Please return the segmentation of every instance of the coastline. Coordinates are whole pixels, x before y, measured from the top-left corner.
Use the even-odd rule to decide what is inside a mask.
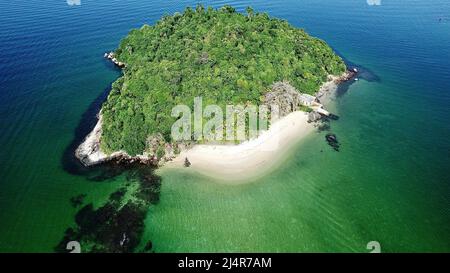
[[[196,145],[192,148],[183,152],[171,161],[166,163],[162,168],[167,169],[182,168],[187,169],[184,165],[186,157],[191,164],[188,168],[201,175],[212,178],[216,181],[223,183],[236,184],[247,183],[272,171],[280,162],[289,150],[307,136],[314,131],[315,127],[313,123],[309,121],[308,112],[295,111],[281,118],[259,137],[237,145]],[[321,86],[316,95],[319,100],[326,103],[336,91],[340,83],[347,81],[353,78],[357,72],[348,70],[339,76],[329,76],[328,81]]]
[[[110,161],[115,160],[119,163],[126,163],[131,164],[137,162],[144,164],[154,164],[154,160],[146,155],[138,155],[133,157],[129,155],[124,151],[118,151],[114,152],[109,155],[105,154],[100,148],[100,144],[102,131],[103,118],[100,110],[98,116],[98,120],[93,130],[88,134],[83,142],[79,145],[75,151],[75,156],[84,166],[89,167],[93,166]]]
[[[273,169],[290,148],[314,131],[315,125],[309,120],[307,112],[297,111],[292,112],[278,120],[266,131],[256,138],[237,145],[221,145],[197,144],[190,148],[182,149],[179,155],[170,158],[164,162],[159,162],[157,158],[146,154],[134,156],[130,156],[124,151],[117,151],[107,155],[100,148],[103,118],[100,110],[98,117],[98,122],[92,131],[88,134],[83,142],[76,148],[75,155],[85,167],[89,167],[114,160],[120,163],[128,164],[137,163],[155,166],[160,166],[166,169],[183,168],[186,157],[191,164],[189,168],[193,171],[229,183],[237,183],[254,179]],[[348,70],[339,76],[329,76],[327,81],[320,88],[316,94],[317,99],[322,102],[328,100],[335,92],[339,84],[353,78],[357,71]]]
[[[294,145],[315,130],[314,123],[308,123],[308,113],[300,111],[295,111],[280,119],[276,122],[266,131],[265,131],[257,138],[249,140],[237,145],[196,145],[191,149],[183,151],[175,158],[163,166],[164,169],[182,168],[189,169],[204,176],[210,177],[222,183],[233,183],[237,184],[250,182],[254,179],[263,175],[271,171]],[[184,167],[185,158],[187,158],[191,164],[189,168]]]
[[[350,70],[346,70],[343,74],[339,76],[331,75],[329,76],[327,81],[324,83],[322,85],[316,93],[315,95],[320,102],[325,105],[330,102],[332,96],[336,94],[337,89],[341,83],[350,81],[351,80],[356,77],[357,73],[358,75],[358,69],[354,68]]]

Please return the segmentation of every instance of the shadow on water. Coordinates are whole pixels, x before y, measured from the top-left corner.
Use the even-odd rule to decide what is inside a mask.
[[[381,78],[368,68],[354,63],[347,60],[343,58],[344,62],[351,71],[354,67],[355,68],[358,70],[357,77],[360,79],[362,79],[369,82],[381,82]]]
[[[336,93],[336,97],[339,97],[344,95],[348,90],[350,86],[354,83],[356,78],[359,80],[364,80],[370,82],[381,82],[381,78],[368,68],[354,63],[344,57],[339,51],[334,48],[333,47],[334,52],[339,56],[340,56],[346,65],[349,70],[352,70],[357,69],[358,72],[357,72],[356,76],[349,80],[345,82],[340,83],[338,86]]]
[[[90,104],[88,108],[83,114],[74,132],[74,136],[72,141],[66,148],[63,153],[61,160],[62,166],[65,171],[73,175],[81,175],[86,176],[89,180],[102,181],[119,175],[130,167],[119,166],[113,163],[107,163],[92,167],[85,167],[75,156],[75,150],[84,140],[89,133],[93,130],[98,120],[98,114],[103,104],[106,100],[112,88],[112,81],[95,100]],[[122,72],[120,68],[119,68],[109,61],[105,60],[104,63],[106,68],[116,72]]]
[[[354,63],[345,58],[340,52],[333,48],[333,50],[337,55],[341,57],[345,64],[348,70],[353,71],[358,71],[352,77],[345,81],[339,83],[337,87],[335,96],[340,97],[346,94],[352,84],[359,80],[364,80],[370,82],[381,82],[381,78],[368,68]],[[331,132],[331,122],[334,121],[339,120],[339,116],[334,115],[333,113],[328,116],[324,116],[321,118],[321,122],[317,127],[317,132],[321,133],[324,132],[328,132],[325,136],[325,140],[332,149],[339,153],[340,148],[340,144],[337,139],[336,135]]]
[[[61,159],[63,168],[66,171],[71,174],[78,175],[82,175],[87,173],[91,169],[84,166],[75,156],[75,151],[78,146],[83,142],[86,137],[94,128],[98,120],[97,114],[98,114],[100,110],[103,103],[105,102],[108,95],[111,90],[111,83],[91,104],[90,104],[88,108],[83,114],[75,130],[73,140],[65,150]]]
[[[93,129],[98,121],[97,115],[111,90],[112,83],[90,104],[87,110],[82,116],[79,123],[74,132],[74,138],[65,150],[61,159],[64,170],[71,174],[83,176],[90,181],[111,181],[115,177],[122,174],[126,174],[126,183],[119,189],[110,195],[105,204],[96,209],[92,203],[84,204],[85,194],[72,197],[70,201],[74,207],[81,207],[75,215],[75,225],[67,228],[61,240],[53,249],[57,252],[68,252],[67,247],[69,242],[75,241],[79,243],[83,252],[135,252],[139,244],[145,227],[143,222],[147,216],[148,207],[159,202],[161,178],[154,173],[154,167],[137,163],[129,164],[122,164],[113,161],[91,167],[84,166],[75,156],[75,150]],[[152,242],[148,241],[140,251],[145,252],[152,252]]]
[[[135,165],[129,165],[119,164],[115,162],[108,162],[96,166],[88,167],[84,166],[75,156],[75,150],[84,140],[89,133],[93,130],[98,120],[97,114],[99,113],[102,105],[106,100],[111,88],[112,82],[89,106],[87,110],[83,114],[78,125],[75,130],[73,140],[67,147],[64,152],[61,160],[63,169],[70,174],[84,176],[91,181],[104,181],[115,177],[127,171],[136,167]]]
[[[102,206],[97,208],[91,203],[83,205],[83,200],[86,195],[81,195],[72,199],[73,205],[77,207],[84,205],[75,215],[75,226],[67,228],[61,240],[53,249],[57,252],[67,252],[67,243],[74,241],[79,243],[84,252],[128,253],[137,251],[142,252],[152,252],[152,247],[153,243],[149,241],[145,243],[143,248],[137,249],[141,241],[142,235],[145,229],[144,222],[147,216],[149,206],[156,205],[159,201],[160,194],[161,178],[154,174],[154,169],[147,166],[136,166],[130,167],[127,173],[127,183],[110,195],[107,202]],[[137,184],[137,187],[130,187],[131,184]]]

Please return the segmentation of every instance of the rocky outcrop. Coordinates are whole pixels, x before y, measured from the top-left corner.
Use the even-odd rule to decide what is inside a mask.
[[[125,63],[118,61],[115,56],[114,52],[108,52],[110,53],[105,53],[104,56],[105,58],[110,60],[116,65],[121,68],[124,68],[126,66]]]
[[[308,114],[308,122],[314,122],[318,121],[322,119],[322,115],[319,113],[315,111],[313,111]]]
[[[75,156],[86,166],[90,166],[98,162],[103,162],[107,159],[107,155],[100,151],[100,139],[102,127],[102,119],[101,115],[99,115],[97,124],[91,132],[85,139],[83,143],[79,145],[75,152]]]
[[[322,99],[331,93],[336,90],[337,86],[341,83],[349,81],[354,78],[355,78],[358,72],[359,71],[355,68],[348,70],[341,75],[339,76],[333,76],[331,75],[328,77],[328,81],[324,84],[322,86],[316,94],[317,98],[322,101]]]
[[[149,165],[153,165],[157,164],[157,160],[153,157],[147,155],[129,156],[126,152],[122,151],[118,151],[108,155],[103,152],[100,147],[102,130],[102,124],[103,120],[100,112],[98,119],[98,122],[94,128],[85,139],[78,147],[75,152],[75,156],[79,159],[82,164],[86,166],[91,166],[103,163],[110,161],[116,161],[119,163],[139,163]]]
[[[182,151],[191,147],[191,143],[166,143],[162,135],[158,134],[148,137],[146,144],[147,148],[145,152],[141,155],[131,156],[124,151],[117,151],[108,155],[101,150],[101,139],[103,119],[101,113],[99,113],[97,124],[91,132],[78,147],[75,152],[75,156],[79,159],[82,164],[88,167],[112,161],[121,164],[134,164],[136,163],[146,165],[159,166],[173,159]]]
[[[314,101],[311,103],[307,103],[321,107],[319,99],[320,99],[326,94],[330,93],[335,90],[338,84],[348,81],[354,78],[359,71],[355,68],[348,70],[339,76],[334,76],[330,75],[327,82],[323,84],[315,96],[316,97],[303,94],[287,82],[277,82],[272,85],[271,90],[266,93],[263,100],[266,105],[279,105],[280,117],[285,116],[291,112],[300,110],[301,106],[305,106],[305,101],[305,96],[310,97]],[[310,121],[317,121],[322,113],[317,112],[310,115]],[[307,107],[312,105],[306,105]]]
[[[356,76],[358,72],[357,68],[353,68],[353,69],[348,70],[342,75],[336,79],[338,84],[343,82],[348,81],[352,79]]]
[[[286,116],[288,114],[294,111],[298,111],[303,104],[301,96],[302,94],[291,85],[287,82],[275,82],[272,86],[270,91],[265,94],[264,99],[264,103],[267,105],[277,105],[279,108],[279,113],[280,117]]]

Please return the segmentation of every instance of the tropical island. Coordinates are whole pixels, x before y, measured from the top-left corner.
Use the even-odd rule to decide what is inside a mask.
[[[184,12],[162,17],[154,26],[145,25],[139,29],[134,29],[120,43],[118,49],[104,56],[123,69],[123,75],[113,83],[110,93],[99,114],[99,121],[93,131],[77,149],[76,156],[87,166],[114,159],[157,165],[170,160],[182,166],[188,156],[191,164],[207,171],[214,169],[212,162],[222,161],[222,165],[216,166],[216,170],[230,170],[239,176],[246,170],[260,168],[263,163],[281,151],[261,152],[263,146],[275,136],[281,137],[286,145],[281,145],[281,150],[287,149],[289,143],[310,132],[313,127],[307,122],[320,117],[321,103],[315,96],[321,95],[341,81],[351,77],[342,59],[322,40],[309,36],[304,30],[293,27],[287,21],[270,17],[265,13],[258,13],[247,7],[246,14],[237,13],[230,5],[218,9],[206,8],[200,5],[194,9],[187,7]],[[273,102],[280,104],[282,120],[274,124],[264,136],[238,145],[206,145],[201,141],[175,141],[171,135],[171,128],[178,118],[170,114],[173,107],[180,104],[192,107],[197,97],[202,97],[203,105],[215,104],[223,108],[230,104],[257,105]],[[236,163],[226,165],[226,161]],[[233,175],[225,172],[220,175]]]
[[[322,40],[309,36],[304,30],[295,28],[285,21],[270,17],[264,13],[257,13],[248,7],[245,15],[237,12],[230,5],[219,9],[205,9],[199,5],[195,9],[187,8],[184,12],[164,17],[153,26],[145,25],[139,29],[132,30],[115,51],[105,53],[105,57],[122,69],[123,75],[112,84],[111,90],[98,115],[97,124],[75,151],[76,156],[86,167],[100,164],[108,170],[112,168],[115,175],[129,169],[133,170],[126,185],[111,194],[107,202],[99,207],[84,203],[84,195],[75,196],[70,201],[74,207],[82,206],[75,216],[75,226],[68,228],[59,244],[54,249],[59,252],[67,252],[67,242],[76,241],[84,245],[83,252],[153,252],[153,241],[141,241],[149,206],[159,203],[161,177],[153,172],[158,166],[175,167],[187,167],[201,173],[225,179],[227,183],[233,182],[250,181],[278,162],[278,158],[290,150],[292,145],[311,132],[328,114],[320,102],[336,89],[337,84],[354,76],[355,71],[348,71],[342,59]],[[248,139],[241,141],[222,141],[211,143],[195,137],[195,132],[188,131],[189,138],[181,141],[173,138],[172,126],[181,118],[171,113],[175,106],[180,105],[195,109],[197,99],[202,98],[202,112],[210,104],[224,109],[231,105],[257,106],[278,105],[280,120],[267,120],[271,127],[251,139],[251,128],[244,132]],[[213,130],[223,134],[217,127],[235,130],[238,124],[228,124],[224,121]],[[250,115],[244,115],[244,124],[251,120]],[[331,135],[326,141],[336,142]],[[258,118],[258,126],[263,121]],[[202,115],[200,119],[209,119]]]

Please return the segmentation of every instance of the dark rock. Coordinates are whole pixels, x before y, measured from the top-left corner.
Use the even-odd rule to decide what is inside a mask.
[[[326,140],[330,142],[337,142],[337,139],[335,135],[333,134],[327,134],[326,136]]]
[[[146,244],[144,248],[144,251],[148,252],[148,251],[152,250],[153,246],[152,241],[149,240]]]
[[[334,114],[330,113],[328,116],[329,119],[334,120],[338,120],[339,118],[340,117]]]
[[[113,201],[120,202],[121,198],[125,196],[126,192],[126,188],[120,188],[120,189],[110,195],[110,200]]]
[[[70,201],[73,207],[77,207],[83,204],[84,200],[86,196],[86,194],[81,194],[77,196],[71,198]]]
[[[155,175],[152,169],[147,166],[140,166],[137,162],[132,171],[130,169],[128,179],[133,179],[133,183],[139,182],[138,189],[122,188],[112,194],[106,204],[96,209],[92,203],[84,206],[78,212],[75,217],[75,222],[76,226],[67,229],[62,240],[54,249],[58,252],[68,252],[65,248],[68,241],[78,241],[83,247],[83,252],[129,253],[134,251],[139,244],[144,230],[144,221],[147,215],[149,205],[158,203],[160,190],[161,181],[160,177]],[[124,198],[127,193],[133,197],[129,199]]]
[[[336,135],[330,133],[326,135],[325,138],[328,143],[335,151],[339,151],[340,145],[337,139]]]
[[[320,126],[317,126],[318,131],[320,132],[324,131],[328,131],[330,130],[330,126],[329,123],[323,122],[320,124],[318,125]]]
[[[186,167],[190,167],[191,165],[191,164],[187,157],[185,159],[184,166]]]

